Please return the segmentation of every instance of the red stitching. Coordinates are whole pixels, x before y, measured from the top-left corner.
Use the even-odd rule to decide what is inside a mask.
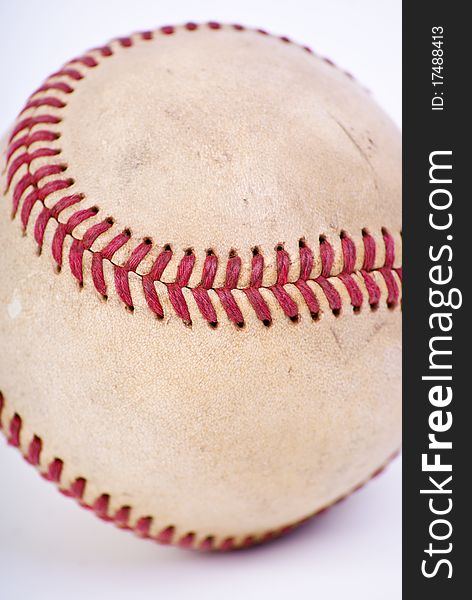
[[[59,199],[51,209],[44,202],[49,195],[68,189],[74,181],[60,176],[67,168],[60,164],[46,164],[32,172],[31,167],[38,158],[52,159],[61,153],[60,148],[44,145],[57,141],[61,133],[47,129],[36,129],[41,125],[59,125],[62,119],[56,115],[34,113],[44,107],[52,107],[61,112],[66,106],[63,98],[53,94],[71,94],[75,90],[67,81],[79,82],[86,76],[73,65],[85,70],[99,66],[99,57],[108,57],[114,54],[112,46],[107,45],[70,61],[33,93],[22,112],[33,111],[30,115],[18,120],[11,136],[7,156],[7,188],[13,185],[12,217],[16,216],[21,204],[21,223],[26,231],[35,203],[40,202],[43,206],[34,224],[34,237],[41,251],[47,225],[52,220],[56,228],[51,243],[52,254],[59,270],[62,266],[65,238],[71,236],[68,259],[71,271],[81,287],[84,283],[84,251],[91,252],[91,279],[97,292],[106,299],[108,292],[104,275],[103,260],[113,264],[114,286],[118,296],[128,309],[134,309],[128,273],[136,273],[142,280],[143,293],[149,308],[157,318],[164,318],[164,310],[155,286],[156,281],[163,283],[174,311],[184,323],[191,325],[191,313],[183,289],[188,288],[202,317],[212,326],[217,326],[217,316],[210,291],[215,293],[229,320],[240,327],[244,325],[244,318],[232,291],[237,289],[242,265],[240,257],[233,250],[226,261],[226,279],[223,287],[214,287],[219,259],[213,251],[208,251],[203,265],[200,283],[196,286],[188,286],[196,261],[193,251],[187,251],[178,265],[175,282],[163,282],[162,277],[174,253],[166,247],[160,252],[149,272],[139,273],[137,268],[152,249],[151,241],[147,240],[131,246],[124,264],[112,263],[115,253],[132,239],[129,232],[118,233],[102,250],[91,250],[94,243],[113,226],[113,218],[103,219],[91,225],[80,238],[73,235],[73,230],[80,224],[97,216],[99,210],[95,207],[76,210],[65,223],[59,221],[60,213],[74,204],[79,204],[85,197],[80,194],[73,194]],[[270,292],[286,316],[294,322],[300,320],[299,307],[286,288],[292,283],[299,291],[313,319],[317,319],[321,311],[316,289],[307,282],[316,282],[334,314],[341,312],[343,301],[341,295],[332,282],[336,278],[342,282],[349,296],[352,308],[357,312],[364,304],[364,293],[355,274],[357,251],[355,243],[345,232],[340,232],[343,266],[341,273],[332,274],[336,253],[325,236],[320,236],[319,247],[321,273],[317,277],[313,274],[314,254],[304,240],[300,241],[298,279],[288,280],[292,260],[281,244],[276,249],[276,284],[264,286],[264,257],[257,247],[253,251],[249,286],[242,289],[259,320],[269,326],[274,318],[261,290]],[[375,236],[363,229],[364,261],[360,271],[371,308],[376,309],[382,299],[382,292],[372,273],[378,270],[386,284],[388,308],[394,308],[400,300],[401,268],[395,266],[395,242],[393,236],[383,227],[382,237],[385,248],[384,265],[375,269],[376,245]],[[172,35],[178,30],[169,24],[154,32],[143,32],[135,36],[143,40],[153,40],[156,34]],[[224,26],[211,20],[204,26],[189,22],[182,27],[189,32],[205,26],[210,30],[219,30]],[[123,48],[133,47],[135,40],[131,37],[122,37],[115,42]],[[246,31],[242,25],[229,25],[234,31]],[[279,40],[284,43],[294,43],[283,35]],[[43,145],[30,151],[30,147],[39,142]],[[255,30],[262,35],[269,35],[263,30]],[[332,61],[325,59],[326,64],[333,65]],[[24,152],[15,155],[21,147]],[[47,183],[40,185],[47,178]]]
[[[107,522],[111,522],[119,528],[132,531],[140,537],[147,538],[162,544],[171,544],[184,548],[189,548],[204,551],[228,551],[238,548],[244,548],[273,540],[292,531],[312,518],[323,513],[329,508],[338,504],[383,472],[387,465],[397,456],[398,452],[389,457],[382,467],[376,470],[370,477],[343,496],[312,514],[296,522],[265,533],[257,537],[250,535],[244,538],[241,542],[237,542],[235,537],[228,537],[217,543],[214,535],[206,535],[198,542],[199,537],[193,530],[178,537],[174,525],[163,527],[156,535],[151,535],[151,529],[154,520],[152,516],[144,516],[136,518],[134,525],[130,523],[133,508],[127,505],[121,507],[114,513],[110,512],[111,496],[107,493],[100,493],[90,505],[83,500],[87,485],[87,479],[79,476],[66,487],[62,485],[62,475],[64,468],[64,463],[62,459],[56,457],[46,465],[41,465],[41,455],[43,448],[43,440],[34,433],[29,443],[24,445],[28,450],[23,454],[26,461],[37,468],[42,476],[47,480],[56,484],[59,491],[67,497],[73,498],[84,508],[94,512],[96,516]],[[0,391],[0,428],[6,435],[9,444],[22,450],[21,436],[23,423],[21,416],[15,413],[8,424],[2,420],[5,409],[4,395]]]

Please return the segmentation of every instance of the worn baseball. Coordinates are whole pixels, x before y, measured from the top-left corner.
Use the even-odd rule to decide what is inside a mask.
[[[368,92],[343,70],[292,41],[240,26],[191,24],[123,37],[66,63],[32,94],[4,141],[0,225],[0,342],[0,419],[5,436],[48,479],[103,518],[157,541],[204,549],[228,549],[267,540],[335,502],[369,480],[399,448],[401,434],[401,135]]]

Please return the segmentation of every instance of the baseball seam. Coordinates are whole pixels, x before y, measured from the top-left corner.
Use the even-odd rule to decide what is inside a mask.
[[[131,531],[140,537],[149,539],[162,544],[168,544],[190,549],[205,551],[228,551],[248,547],[267,542],[287,533],[342,501],[384,471],[387,465],[398,455],[398,450],[388,458],[383,465],[362,482],[345,494],[312,514],[291,524],[256,535],[251,535],[243,537],[229,536],[221,539],[214,535],[190,531],[180,534],[176,525],[170,525],[156,529],[155,524],[157,520],[155,516],[134,516],[132,506],[125,505],[113,512],[109,508],[113,503],[109,493],[101,493],[91,502],[85,502],[86,490],[88,480],[83,476],[64,482],[63,472],[65,468],[64,460],[56,457],[45,465],[41,457],[43,446],[42,438],[34,433],[27,441],[22,441],[23,419],[16,411],[7,422],[5,417],[6,403],[3,395],[0,391],[0,429],[6,437],[8,444],[19,449],[25,460],[36,468],[43,478],[55,484],[58,490],[66,496],[75,499],[82,507],[92,511],[102,520],[113,523],[119,528]]]
[[[18,120],[10,137],[6,163],[7,191],[12,188],[12,218],[20,217],[22,228],[26,234],[36,204],[40,207],[33,226],[33,236],[41,253],[48,223],[56,225],[50,248],[58,271],[62,270],[65,246],[69,246],[68,261],[70,270],[80,287],[84,286],[85,276],[90,277],[95,289],[104,300],[108,299],[110,285],[105,280],[104,263],[112,264],[114,289],[129,312],[133,312],[135,304],[131,290],[129,276],[133,272],[139,279],[147,306],[158,319],[165,318],[165,310],[159,294],[165,293],[175,314],[187,325],[192,325],[191,311],[184,291],[189,290],[202,317],[213,329],[219,324],[214,302],[219,302],[229,320],[241,329],[247,321],[233,291],[242,290],[257,318],[263,325],[271,326],[273,319],[270,303],[261,292],[267,290],[278,304],[287,318],[294,322],[300,321],[300,305],[304,303],[312,319],[317,321],[322,313],[319,298],[324,297],[331,312],[337,317],[347,303],[336,286],[337,280],[345,288],[352,311],[358,312],[367,304],[374,311],[382,301],[392,310],[400,304],[402,269],[396,263],[396,244],[393,236],[384,226],[381,236],[384,247],[379,249],[377,241],[367,228],[362,229],[362,246],[358,246],[346,231],[339,232],[341,256],[338,262],[333,246],[324,235],[320,236],[316,254],[303,237],[299,241],[299,255],[293,259],[279,242],[275,247],[276,282],[271,285],[264,285],[265,259],[258,245],[252,248],[249,286],[241,285],[242,261],[236,250],[231,250],[226,260],[225,283],[215,287],[215,278],[221,260],[212,248],[207,249],[198,285],[191,285],[190,281],[198,262],[193,248],[186,249],[177,266],[174,280],[168,281],[165,274],[175,254],[171,244],[162,245],[151,267],[143,269],[143,260],[151,258],[154,245],[150,237],[145,237],[136,243],[129,228],[110,237],[116,221],[110,216],[103,218],[97,205],[83,208],[86,196],[76,192],[55,199],[74,185],[74,179],[66,176],[68,166],[58,161],[62,150],[54,145],[60,137],[61,112],[67,105],[64,99],[75,91],[73,85],[84,79],[87,70],[99,66],[99,60],[115,55],[113,43],[124,49],[135,45],[135,38],[127,36],[70,61],[59,71],[50,76],[42,86],[31,95]],[[145,32],[135,35],[142,41],[152,40],[156,34],[171,35],[178,29],[166,25],[156,32]],[[119,262],[115,256],[122,248],[128,252],[126,260]],[[211,30],[222,29],[222,24],[211,22],[206,25]],[[192,32],[201,26],[187,22],[184,28]],[[386,257],[382,266],[377,265],[379,252]],[[342,262],[341,272],[335,272],[334,264]],[[34,170],[34,164],[37,159],[45,163]],[[89,225],[81,236],[76,229]],[[84,269],[84,256],[86,252],[89,269]],[[246,28],[233,24],[232,29],[241,31]],[[287,37],[280,37],[281,43],[291,43]],[[158,293],[156,283],[163,284],[163,289]],[[264,30],[255,30],[262,35],[268,35]],[[359,269],[359,256],[364,258]],[[294,275],[293,264],[298,266]]]

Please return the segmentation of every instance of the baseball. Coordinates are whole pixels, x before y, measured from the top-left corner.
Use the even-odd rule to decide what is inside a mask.
[[[198,549],[231,549],[261,542],[284,532],[351,493],[378,472],[399,449],[401,437],[401,135],[367,90],[342,69],[291,40],[235,25],[190,23],[120,38],[69,61],[32,94],[2,144],[0,223],[0,338],[3,350],[0,366],[0,422],[5,435],[44,476],[99,516],[146,538]]]

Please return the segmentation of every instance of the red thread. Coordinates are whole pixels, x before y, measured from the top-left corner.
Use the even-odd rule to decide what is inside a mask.
[[[48,480],[59,484],[61,478],[63,467],[63,461],[56,458],[49,464],[45,477]]]
[[[152,518],[150,517],[141,517],[137,522],[134,528],[135,532],[141,537],[145,537],[145,538],[149,537],[150,528],[152,523]]]
[[[129,506],[122,506],[115,514],[113,520],[116,525],[121,528],[128,528],[129,521],[131,509]]]
[[[9,141],[11,141],[15,138],[17,134],[26,129],[31,129],[35,126],[41,124],[57,124],[61,122],[61,118],[51,115],[37,115],[39,116],[29,117],[24,119],[18,122],[10,136]]]
[[[44,206],[35,223],[34,234],[35,239],[39,246],[42,247],[45,230],[48,223],[51,218],[57,220],[60,213],[67,208],[79,202],[84,198],[79,194],[74,194],[70,196],[66,196],[61,199],[50,209]]]
[[[341,234],[341,239],[343,255],[343,261],[344,265],[343,272],[349,274],[355,271],[356,256],[356,248],[354,243],[352,239],[345,234]]]
[[[382,230],[382,234],[385,245],[385,252],[386,250],[385,258],[384,267],[388,269],[392,269],[394,264],[395,258],[395,246],[393,237],[390,234],[384,227]]]
[[[381,291],[379,287],[375,281],[373,276],[365,270],[362,270],[361,273],[363,277],[369,297],[369,303],[371,307],[376,308],[381,298]]]
[[[212,254],[206,256],[203,268],[201,286],[207,290],[212,288],[216,274],[218,264],[218,260],[216,256]]]
[[[315,318],[319,315],[320,311],[320,307],[318,301],[314,292],[306,282],[305,280],[300,279],[294,284],[299,290],[303,297],[307,305],[309,310],[312,317]]]
[[[66,224],[59,223],[55,232],[52,243],[52,255],[59,269],[62,265],[63,247],[66,235],[71,233],[81,223],[97,214],[96,208],[89,208],[91,209],[86,209],[75,212],[68,220]]]
[[[231,292],[229,286],[225,288],[218,288],[215,290],[226,313],[230,321],[236,324],[242,325],[244,322],[244,318]]]
[[[107,296],[107,289],[104,277],[103,266],[103,260],[111,261],[114,254],[125,244],[130,240],[130,233],[125,231],[117,235],[109,242],[105,248],[98,252],[93,253],[91,271],[93,283],[97,291],[103,296]]]
[[[15,413],[15,414],[11,420],[8,441],[9,444],[16,447],[20,447],[20,435],[22,423],[19,415]]]
[[[90,248],[98,237],[107,231],[113,224],[106,220],[90,227],[85,233],[82,240],[74,239],[71,246],[69,254],[69,262],[72,273],[76,278],[81,286],[83,283],[83,257],[84,251],[90,249]]]
[[[174,530],[175,532],[174,527],[171,526],[166,528],[159,532],[155,539],[160,543],[165,545],[170,544],[173,542]]]
[[[41,439],[35,435],[32,439],[29,446],[27,455],[26,460],[31,464],[36,466],[39,465],[40,453],[41,453],[42,445]]]
[[[92,509],[98,517],[102,519],[109,520],[108,514],[108,510],[110,498],[108,494],[103,494],[97,498],[93,504]]]
[[[35,189],[27,195],[23,203],[21,213],[21,221],[24,229],[26,230],[31,212],[36,202],[39,201],[43,202],[48,196],[56,192],[64,190],[68,188],[72,185],[73,181],[68,179],[66,180],[54,180],[50,181],[43,186]]]
[[[252,268],[250,280],[250,288],[258,288],[262,287],[263,275],[264,265],[264,261],[263,257],[258,250],[254,250],[252,261]]]
[[[392,270],[387,268],[383,268],[379,270],[385,281],[388,291],[387,304],[389,308],[393,308],[398,304],[399,296],[399,289]]]
[[[52,90],[62,92],[68,94],[72,93],[75,90],[68,83],[55,81],[53,82],[48,82],[44,84],[35,91],[32,95],[33,96],[40,93]]]
[[[320,239],[320,253],[322,268],[321,276],[324,278],[328,278],[330,275],[334,260],[334,251],[330,243],[322,236]]]
[[[282,309],[287,316],[293,320],[298,318],[298,307],[297,305],[285,290],[282,285],[277,284],[271,287],[270,289],[279,303]]]
[[[75,81],[79,81],[83,79],[84,77],[78,70],[69,68],[65,68],[51,75],[50,78],[61,77],[66,77]]]
[[[277,269],[278,276],[277,277],[277,284],[282,287],[288,283],[288,278],[290,263],[290,259],[288,254],[285,250],[281,249],[277,249],[276,255]]]
[[[133,308],[133,304],[129,284],[129,272],[135,272],[140,263],[151,250],[151,244],[144,241],[133,250],[129,258],[123,267],[114,265],[115,287],[119,296],[128,307]]]
[[[258,288],[254,287],[250,287],[243,290],[247,297],[256,314],[257,318],[262,321],[265,325],[269,325],[272,321],[271,313]]]
[[[299,250],[300,258],[300,279],[306,281],[311,277],[311,273],[313,268],[314,260],[313,254],[311,250],[307,246],[305,244],[301,245]]]
[[[238,256],[230,256],[227,263],[226,276],[226,288],[231,289],[237,288],[241,267],[241,258]]]
[[[31,153],[26,152],[20,155],[13,160],[8,170],[7,179],[7,190],[10,185],[13,178],[19,169],[24,165],[30,165],[31,162],[37,158],[54,156],[60,153],[59,149],[47,148],[40,148]]]
[[[204,319],[211,323],[216,324],[217,320],[217,316],[215,310],[211,301],[207,290],[203,287],[198,287],[191,290],[194,297],[196,303]]]
[[[334,312],[340,311],[342,307],[342,302],[341,297],[339,293],[329,280],[321,276],[315,279],[315,280],[322,289],[328,301],[331,310]]]
[[[66,105],[61,99],[54,97],[43,97],[39,98],[36,98],[29,101],[24,107],[20,114],[21,114],[30,109],[34,109],[45,106],[50,107],[56,108],[60,109],[65,107]]]
[[[72,64],[77,63],[87,67],[92,68],[98,66],[98,62],[91,56],[86,55],[84,56],[78,57],[74,59],[70,60],[68,64]]]
[[[40,142],[52,142],[58,139],[59,135],[58,133],[46,130],[40,130],[30,134],[22,137],[17,140],[11,142],[8,148],[6,159],[7,164],[9,163],[10,159],[15,152],[21,147],[28,147],[35,143]]]
[[[170,301],[176,313],[185,323],[190,324],[191,322],[190,313],[181,288],[178,283],[167,284],[168,293]]]
[[[117,40],[120,45],[124,48],[128,48],[132,46],[133,45],[133,41],[131,37],[122,37]]]
[[[362,305],[363,301],[363,296],[361,291],[359,287],[350,273],[342,273],[338,276],[344,284],[350,297],[351,304],[355,309],[359,309]]]
[[[177,543],[181,548],[190,548],[193,546],[194,542],[195,534],[193,533],[188,533],[188,534],[182,537]]]
[[[376,244],[374,239],[365,229],[363,232],[364,256],[363,270],[368,271],[373,270],[375,262],[376,252]]]

